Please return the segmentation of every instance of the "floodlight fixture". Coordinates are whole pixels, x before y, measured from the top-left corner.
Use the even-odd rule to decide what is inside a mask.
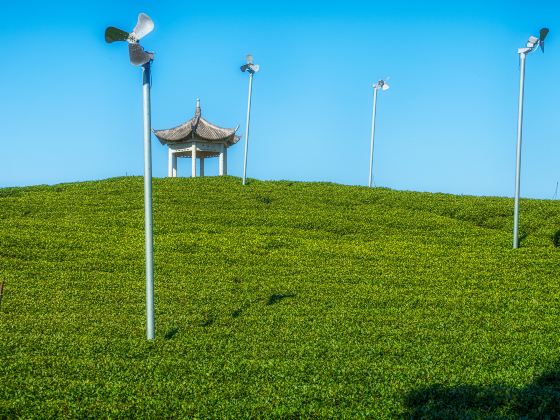
[[[374,147],[375,125],[376,118],[377,98],[377,94],[379,90],[386,91],[390,89],[390,87],[386,80],[390,79],[388,77],[384,80],[380,80],[372,86],[374,90],[373,97],[373,101],[372,124],[371,135],[370,156],[369,175],[368,186],[372,188],[373,176],[373,157]]]
[[[517,50],[520,58],[520,76],[519,91],[518,114],[517,142],[516,159],[515,197],[514,198],[514,216],[513,239],[513,249],[519,248],[519,212],[520,190],[521,157],[522,143],[523,115],[524,86],[526,59],[527,55],[539,47],[544,53],[544,42],[549,32],[549,28],[541,28],[538,38],[534,36],[530,36],[526,46]]]
[[[538,38],[534,36],[530,36],[528,41],[527,43],[527,47],[530,48],[534,48],[539,42],[539,38]]]
[[[154,24],[150,17],[144,13],[140,13],[138,19],[137,23],[132,32],[130,33],[114,27],[108,27],[105,32],[105,39],[107,43],[111,43],[119,41],[124,41],[128,42],[130,60],[133,65],[141,66],[154,60],[154,54],[150,52],[147,52],[137,43],[143,38],[154,30]]]
[[[390,90],[389,89],[390,87],[386,80],[380,80],[374,85],[374,89],[380,89],[384,91]]]
[[[252,54],[247,54],[246,57],[246,62],[247,63],[240,67],[242,72],[247,72],[251,75],[256,73],[260,70],[260,66],[255,64],[254,63],[254,59]]]
[[[524,54],[526,55],[531,52],[540,47],[541,51],[544,52],[545,39],[548,35],[549,29],[545,27],[539,30],[539,37],[531,35],[528,40],[525,47],[518,49],[518,54]]]
[[[254,63],[254,58],[252,54],[246,54],[246,63],[240,68],[242,72],[246,72],[249,73],[249,86],[248,99],[247,112],[246,125],[245,136],[244,163],[243,172],[242,185],[246,185],[246,172],[247,164],[248,150],[250,123],[251,103],[252,99],[252,89],[253,77],[255,73],[259,72],[260,66]]]
[[[105,39],[108,44],[118,41],[128,42],[130,62],[134,65],[142,67],[143,83],[144,144],[144,200],[145,222],[146,290],[146,332],[148,340],[153,340],[155,336],[154,297],[154,273],[153,240],[152,193],[151,128],[151,103],[150,99],[151,77],[151,64],[154,58],[154,54],[146,51],[137,42],[154,30],[154,23],[148,15],[140,12],[135,29],[130,33],[114,27],[108,27],[105,32]]]

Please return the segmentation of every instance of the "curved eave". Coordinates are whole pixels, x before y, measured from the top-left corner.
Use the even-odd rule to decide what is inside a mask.
[[[176,142],[180,142],[189,137],[192,136],[192,128],[195,118],[194,118],[182,124],[171,129],[157,130],[154,129],[152,130],[154,134],[162,144],[172,143]]]
[[[162,144],[187,142],[199,140],[203,141],[225,143],[232,145],[238,142],[240,137],[235,134],[239,126],[233,129],[228,129],[217,126],[200,117],[196,117],[174,128],[163,130],[153,130],[154,134]]]

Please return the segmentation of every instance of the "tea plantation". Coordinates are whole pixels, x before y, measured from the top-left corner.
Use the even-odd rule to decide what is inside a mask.
[[[172,417],[234,418],[257,417],[483,418],[556,417],[560,411],[560,250],[552,241],[560,226],[560,202],[523,199],[521,217],[522,249],[511,250],[512,200],[396,191],[315,183],[249,181],[245,188],[236,177],[154,179],[156,341],[145,341],[143,180],[137,176],[76,184],[0,189],[0,281],[5,283],[0,309],[0,418],[101,417],[151,418]]]

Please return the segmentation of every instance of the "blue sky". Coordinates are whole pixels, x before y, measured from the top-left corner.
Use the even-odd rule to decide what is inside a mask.
[[[173,127],[192,117],[197,96],[201,98],[203,116],[225,128],[239,125],[243,136],[247,95],[247,75],[238,71],[246,53],[251,51],[262,70],[255,76],[248,176],[263,179],[283,179],[367,185],[373,81],[390,75],[391,89],[379,97],[375,155],[375,185],[390,188],[463,194],[513,196],[514,183],[518,82],[519,78],[517,49],[542,26],[551,27],[546,54],[532,53],[527,60],[522,196],[552,198],[560,175],[560,108],[560,47],[553,22],[560,22],[559,2],[483,1],[268,1],[264,2],[188,1],[11,2],[3,5],[3,23],[0,34],[3,56],[1,101],[0,186],[47,184],[143,174],[141,71],[129,64],[125,45],[105,45],[103,35],[106,25],[132,29],[141,10],[152,17],[157,28],[142,43],[157,54],[153,65],[152,126],[157,129]],[[162,177],[167,173],[166,149],[153,138],[153,176]],[[229,174],[241,176],[243,160],[243,140],[229,152]],[[179,161],[179,176],[189,176],[190,159]],[[217,175],[217,162],[206,162],[206,174]]]

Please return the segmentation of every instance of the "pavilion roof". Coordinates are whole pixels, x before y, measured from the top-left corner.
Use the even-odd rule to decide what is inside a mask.
[[[211,123],[203,118],[201,114],[200,102],[197,98],[197,106],[195,114],[193,118],[178,126],[170,129],[160,130],[152,130],[162,144],[177,143],[200,140],[211,142],[225,143],[230,146],[238,142],[240,137],[235,134],[239,126],[232,129],[222,128]]]

